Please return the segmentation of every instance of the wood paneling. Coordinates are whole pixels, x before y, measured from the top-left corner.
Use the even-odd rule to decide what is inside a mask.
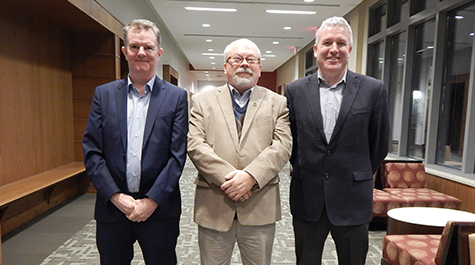
[[[0,39],[0,104],[1,108],[0,117],[0,162],[0,185],[4,185],[15,181],[74,161],[73,152],[73,129],[72,87],[72,78],[70,70],[70,46],[67,36],[63,31],[46,20],[28,15],[22,9],[6,5],[0,9],[0,31],[3,35]]]
[[[427,187],[444,193],[458,198],[463,201],[462,202],[461,210],[463,210],[475,213],[475,188],[473,187],[462,184],[449,180],[428,174],[426,179],[427,183]]]
[[[3,203],[0,209],[0,229],[2,235],[8,232],[76,194],[90,190],[90,182],[84,172],[73,176],[61,173],[62,166],[75,161],[82,167],[82,153],[81,142],[94,90],[97,85],[112,81],[123,75],[122,58],[119,51],[123,25],[93,0],[25,0],[7,1],[1,0],[0,18],[0,187],[5,188],[2,194]],[[37,175],[52,169],[59,174],[52,176],[54,184],[47,187],[38,186],[32,183]],[[6,185],[30,184],[30,189],[21,193],[19,187],[15,188],[8,194]],[[2,263],[0,244],[0,265]]]

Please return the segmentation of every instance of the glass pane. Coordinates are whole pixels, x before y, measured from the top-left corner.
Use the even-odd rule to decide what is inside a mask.
[[[392,7],[394,7],[389,10],[390,14],[390,21],[388,26],[390,26],[394,25],[398,23],[403,19],[405,19],[409,17],[409,1],[407,0],[392,0],[391,5]]]
[[[369,46],[368,70],[367,72],[369,76],[371,76],[377,79],[382,79],[383,69],[384,55],[383,57],[384,52],[383,45],[384,42],[380,42],[376,43]]]
[[[397,153],[399,145],[401,127],[403,100],[402,94],[403,82],[403,77],[405,62],[405,46],[407,38],[407,33],[403,32],[391,38],[391,56],[389,60],[390,66],[390,81],[388,85],[390,108],[390,112],[392,116],[392,147],[390,152]]]
[[[467,103],[470,81],[470,68],[471,62],[475,28],[475,17],[473,14],[475,5],[471,5],[448,13],[447,35],[446,37],[445,66],[447,70],[445,78],[445,82],[442,89],[441,106],[438,135],[437,156],[437,163],[443,165],[455,168],[460,169],[463,156],[465,125],[467,110]]]
[[[386,28],[386,4],[383,5],[377,8],[370,10],[370,21],[369,32],[369,36],[371,36],[378,33],[382,31]]]
[[[413,10],[411,11],[411,15],[413,15],[427,9],[434,8],[436,7],[439,0],[416,0],[414,6]]]
[[[409,156],[424,159],[425,155],[425,150],[427,127],[427,116],[429,104],[429,96],[432,90],[432,82],[431,78],[433,71],[434,41],[435,36],[435,21],[431,20],[416,27],[415,34],[415,52],[413,57],[414,61],[412,72],[412,82],[411,87],[412,95],[411,100],[412,104],[409,125],[408,150]]]

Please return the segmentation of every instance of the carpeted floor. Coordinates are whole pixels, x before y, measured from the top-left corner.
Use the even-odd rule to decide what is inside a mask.
[[[178,242],[177,249],[177,253],[180,264],[186,265],[199,264],[199,253],[197,243],[197,226],[192,220],[192,216],[194,188],[193,180],[197,172],[188,160],[180,184],[183,201],[183,213],[180,226],[181,232]],[[91,265],[95,264],[99,264],[97,250],[95,244],[95,221],[92,220],[84,227],[57,249],[43,261],[42,265],[85,264]],[[289,173],[289,168],[285,167],[280,174],[281,182],[282,210],[283,216],[282,220],[277,223],[277,230],[274,244],[272,264],[295,264],[294,246],[291,219],[288,202],[288,193],[290,180]],[[373,265],[380,264],[382,238],[385,234],[385,231],[370,231],[370,249],[367,258],[367,265]],[[330,236],[325,247],[323,264],[329,265],[338,264],[336,260],[336,251]],[[133,264],[144,264],[138,244],[136,244],[136,252]],[[238,251],[236,246],[232,260],[232,264],[241,264]]]

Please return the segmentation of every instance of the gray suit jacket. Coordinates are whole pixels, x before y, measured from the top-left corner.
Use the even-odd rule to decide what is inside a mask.
[[[388,152],[389,140],[389,127],[387,103],[387,94],[382,81],[373,78],[348,71],[346,86],[343,90],[343,98],[339,115],[333,133],[329,142],[325,139],[320,103],[320,98],[317,73],[297,80],[287,85],[285,92],[288,101],[293,139],[293,148],[291,163],[293,168],[290,195],[291,211],[294,217],[309,221],[317,221],[325,207],[329,218],[334,225],[358,225],[370,222],[372,217],[372,201],[373,175]]]
[[[227,85],[203,92],[193,96],[188,139],[188,154],[199,172],[195,184],[197,185],[195,197],[194,218],[195,222],[204,227],[220,231],[229,231],[236,212],[239,222],[244,225],[261,225],[273,223],[281,218],[281,208],[278,181],[278,173],[289,159],[292,144],[289,122],[288,111],[285,98],[263,87],[256,86],[251,95],[243,125],[241,138],[238,137],[230,92]],[[226,175],[236,169],[248,171],[258,182],[260,187],[245,203],[234,202],[220,189],[220,185],[224,183]]]

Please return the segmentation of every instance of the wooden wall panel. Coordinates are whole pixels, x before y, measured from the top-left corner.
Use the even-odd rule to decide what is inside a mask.
[[[18,7],[5,5],[0,10],[0,31],[3,35],[0,39],[0,104],[1,108],[0,117],[0,165],[0,186],[74,161],[73,151],[72,106],[72,80],[70,70],[70,45],[67,37],[61,29],[43,19],[31,16]]]
[[[88,33],[77,33],[72,38],[72,48],[75,52],[72,57],[73,93],[74,123],[74,151],[75,161],[83,161],[82,146],[81,147],[82,136],[84,132],[95,88],[102,84],[116,80],[116,54],[118,54],[115,35],[104,33],[105,34],[98,33],[94,34]]]
[[[461,210],[463,210],[475,213],[475,188],[473,187],[462,184],[449,180],[428,174],[427,175],[427,187],[453,196],[454,196],[462,200]]]

